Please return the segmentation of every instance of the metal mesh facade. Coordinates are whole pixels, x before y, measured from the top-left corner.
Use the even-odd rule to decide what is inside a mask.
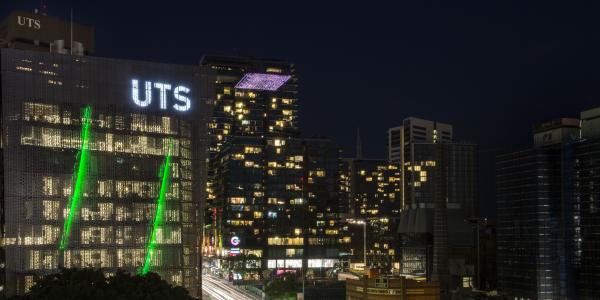
[[[55,272],[62,267],[86,267],[101,268],[109,274],[121,268],[134,272],[142,266],[146,252],[145,248],[156,209],[156,201],[160,187],[159,171],[172,142],[171,180],[167,195],[162,224],[156,234],[157,247],[150,268],[172,284],[185,286],[194,296],[200,288],[199,270],[201,237],[198,233],[204,186],[205,129],[204,116],[206,99],[200,93],[210,81],[199,67],[160,64],[2,49],[1,61],[3,154],[3,222],[5,261],[5,288],[8,294],[23,293],[32,285],[36,276]],[[82,111],[85,106],[91,106],[90,157],[79,210],[76,214],[66,250],[59,250],[59,244],[75,179],[74,172],[81,146]],[[137,106],[132,99],[132,80],[167,82],[189,88],[190,110],[182,112],[174,109],[172,95],[165,97],[158,88],[151,90],[153,101],[146,107]]]

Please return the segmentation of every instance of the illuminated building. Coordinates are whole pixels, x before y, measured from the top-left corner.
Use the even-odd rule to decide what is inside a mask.
[[[274,275],[283,272],[301,272],[309,278],[324,277],[324,272],[339,264],[339,243],[349,243],[349,237],[344,238],[343,228],[339,225],[338,188],[338,149],[328,139],[313,139],[299,138],[297,88],[294,65],[286,61],[263,60],[238,57],[204,56],[200,64],[216,74],[214,110],[209,125],[209,131],[211,140],[208,191],[207,220],[205,231],[204,255],[217,258],[212,262],[223,270],[231,271],[235,279],[260,281],[267,270]],[[230,243],[235,236],[237,246]]]
[[[134,272],[143,269],[158,273],[170,283],[186,287],[195,296],[200,288],[200,219],[195,218],[202,205],[204,192],[206,103],[209,99],[204,94],[213,81],[199,66],[184,66],[8,49],[1,50],[2,121],[2,186],[2,259],[2,286],[8,295],[27,292],[38,276],[56,272],[61,268],[102,268],[108,275],[122,269]]]
[[[345,204],[347,208],[347,219],[354,220],[366,221],[367,239],[367,266],[391,267],[396,260],[397,240],[396,228],[400,211],[400,200],[401,190],[400,171],[397,165],[390,164],[384,159],[344,158],[341,163],[342,169],[340,177],[341,198],[340,202]],[[364,254],[364,234],[362,226],[355,226],[350,223],[349,228],[353,233],[351,248],[353,256],[352,261],[362,263]]]
[[[402,210],[398,227],[400,238],[399,254],[401,258],[400,273],[409,276],[423,276],[430,280],[439,282],[442,295],[446,297],[452,289],[470,284],[475,278],[475,266],[474,229],[464,220],[478,215],[478,198],[477,181],[478,163],[477,144],[453,142],[453,130],[451,125],[411,117],[404,120],[402,126],[388,129],[388,150],[390,162],[400,166],[403,185],[400,206]]]
[[[33,13],[22,11],[12,11],[0,25],[0,48],[8,48],[46,52],[69,53],[76,55],[86,55],[93,54],[94,50],[94,29],[77,23],[73,23],[37,12]],[[73,39],[73,47],[70,46],[71,36]]]
[[[204,56],[201,61],[201,65],[211,69],[215,74],[215,97],[213,111],[209,125],[209,131],[211,139],[211,155],[215,155],[230,136],[251,136],[256,137],[265,136],[286,137],[299,135],[298,121],[297,88],[294,65],[284,61],[262,60],[239,57],[215,56]]]
[[[285,271],[298,272],[304,267],[308,277],[323,277],[325,270],[332,268],[339,263],[338,245],[345,242],[339,223],[337,179],[338,175],[338,150],[329,140],[321,139],[274,138],[270,139],[251,137],[231,137],[222,147],[216,158],[219,163],[214,171],[214,208],[223,211],[216,219],[215,246],[220,253],[222,267],[231,270],[245,280],[260,280],[265,268],[275,273]],[[233,238],[237,239],[236,243],[231,242]]]

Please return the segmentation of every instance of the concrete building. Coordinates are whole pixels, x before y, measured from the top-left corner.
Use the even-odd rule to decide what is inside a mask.
[[[0,23],[0,47],[27,50],[47,52],[54,52],[63,54],[84,55],[94,54],[94,29],[90,27],[77,23],[73,23],[37,12],[15,11]]]

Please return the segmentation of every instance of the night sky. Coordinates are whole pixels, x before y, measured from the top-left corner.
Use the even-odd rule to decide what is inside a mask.
[[[283,59],[295,62],[300,83],[301,127],[306,136],[328,136],[335,140],[347,156],[354,155],[356,128],[360,126],[364,156],[386,158],[386,129],[401,123],[405,117],[412,116],[454,124],[455,139],[481,144],[481,198],[482,214],[494,216],[494,155],[505,150],[531,145],[531,125],[557,117],[577,117],[580,111],[600,105],[599,73],[600,65],[600,7],[592,2],[564,1],[475,1],[471,2],[445,1],[440,3],[427,1],[288,1],[59,1],[46,0],[48,15],[68,18],[71,6],[76,21],[96,28],[96,56],[196,65],[203,54],[221,54]],[[15,8],[30,10],[39,6],[40,1],[2,0],[0,11],[2,18]]]

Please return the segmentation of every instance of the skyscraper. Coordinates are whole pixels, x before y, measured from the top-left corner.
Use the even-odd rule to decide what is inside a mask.
[[[294,67],[290,62],[232,57],[205,56],[200,64],[216,72],[216,99],[209,129],[211,136],[208,215],[211,221],[205,229],[206,242],[204,246],[205,255],[214,257],[213,263],[229,273],[233,279],[259,281],[265,277],[283,272],[294,272],[309,277],[319,277],[339,263],[339,244],[350,242],[343,235],[339,222],[338,187],[339,169],[338,164],[339,150],[330,140],[317,138],[299,138],[297,89]]]
[[[344,158],[341,162],[342,167],[340,179],[341,187],[340,203],[345,206],[347,218],[353,220],[367,223],[365,228],[350,225],[350,231],[354,233],[351,248],[353,252],[355,262],[363,262],[364,256],[364,243],[367,249],[366,257],[368,266],[379,266],[389,268],[397,259],[397,241],[396,226],[400,212],[400,199],[402,184],[400,180],[400,171],[398,166],[390,163],[384,159]],[[364,236],[363,230],[366,230],[366,236]]]
[[[570,280],[574,278],[570,259],[572,235],[570,223],[574,221],[572,192],[574,160],[572,146],[579,138],[580,130],[580,123],[578,119],[563,118],[541,124],[534,127],[534,147],[497,156],[497,198],[498,220],[497,234],[498,256],[498,289],[502,294],[520,299],[570,299],[572,295]]]
[[[403,121],[403,125],[388,130],[390,161],[399,165],[402,171],[403,192],[401,202],[402,211],[398,231],[400,235],[401,273],[416,276],[424,276],[431,280],[440,281],[440,287],[443,295],[447,295],[449,290],[459,286],[470,285],[475,276],[473,229],[464,219],[478,216],[478,192],[477,188],[478,156],[478,149],[476,144],[453,142],[452,125],[415,118],[408,118]]]
[[[591,300],[600,298],[600,291],[597,286],[600,281],[600,247],[599,243],[600,229],[600,113],[600,107],[581,112],[581,141],[575,145],[574,153],[575,161],[574,169],[575,173],[573,182],[571,184],[575,183],[573,201],[573,206],[568,225],[574,227],[569,231],[572,236],[567,236],[574,246],[568,248],[572,258],[570,262],[575,266],[576,294],[579,299]]]

